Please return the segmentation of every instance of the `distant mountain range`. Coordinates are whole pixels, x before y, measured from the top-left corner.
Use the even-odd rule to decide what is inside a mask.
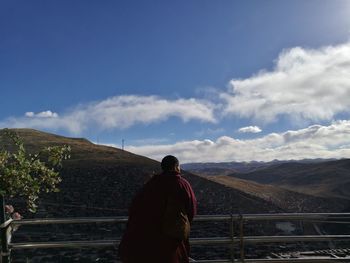
[[[289,160],[275,160],[268,162],[257,161],[243,162],[216,162],[194,163],[188,163],[182,164],[182,168],[189,171],[202,171],[209,174],[219,174],[219,172],[228,173],[228,174],[233,172],[246,173],[254,171],[260,169],[276,165],[287,163],[305,163],[307,164],[320,163],[328,161],[333,161],[337,159],[322,159],[318,158],[316,159]]]
[[[241,163],[234,162],[228,163],[195,163],[183,165],[187,170],[200,175],[209,176],[227,176],[251,181],[262,184],[275,186],[286,189],[290,191],[299,192],[305,194],[329,198],[338,198],[350,200],[350,159],[333,160],[318,159],[314,160],[288,161],[257,162]]]

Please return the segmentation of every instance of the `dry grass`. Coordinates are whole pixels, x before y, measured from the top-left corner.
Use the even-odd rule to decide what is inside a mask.
[[[261,184],[251,181],[236,178],[229,176],[206,176],[206,178],[210,180],[238,190],[242,191],[251,195],[256,196],[265,200],[270,201],[275,201],[279,200],[282,196],[286,195],[287,190],[274,186]]]
[[[28,152],[37,152],[48,146],[58,146],[69,145],[71,148],[71,160],[66,161],[66,165],[91,165],[92,163],[100,165],[104,164],[107,165],[115,164],[124,165],[132,165],[159,166],[158,162],[154,161],[154,160],[112,147],[94,144],[86,139],[82,138],[70,138],[31,129],[10,129],[15,132],[21,137]],[[4,130],[0,130],[0,146],[8,149],[13,150],[13,146],[6,137],[3,136]]]

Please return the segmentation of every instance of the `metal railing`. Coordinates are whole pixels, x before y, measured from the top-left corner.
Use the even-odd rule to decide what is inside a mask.
[[[197,260],[196,263],[217,263],[242,262],[253,263],[276,262],[274,263],[285,262],[350,262],[350,257],[325,259],[317,258],[303,258],[245,259],[245,244],[275,243],[305,242],[338,241],[350,241],[350,235],[308,235],[286,236],[244,236],[244,223],[247,221],[261,221],[282,220],[321,221],[334,222],[338,220],[350,219],[350,213],[283,213],[279,214],[243,214],[221,215],[200,215],[195,218],[194,222],[229,222],[230,226],[230,236],[203,238],[190,238],[191,245],[229,245],[231,248],[231,259],[203,260]],[[11,250],[50,248],[112,247],[116,247],[119,243],[121,239],[107,240],[79,241],[32,242],[20,243],[14,243],[10,242],[10,228],[18,226],[52,224],[77,224],[108,223],[119,224],[128,222],[126,217],[102,217],[80,218],[55,218],[45,219],[7,220],[3,217],[0,222],[1,234],[1,239],[2,263],[9,263]],[[235,258],[234,249],[238,246],[239,250],[239,258]],[[238,230],[235,234],[235,226],[238,226]]]

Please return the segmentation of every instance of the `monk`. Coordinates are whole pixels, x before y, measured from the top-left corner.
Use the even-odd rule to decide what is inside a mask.
[[[119,246],[119,255],[123,263],[188,263],[190,250],[189,237],[190,225],[196,213],[196,199],[193,191],[189,183],[180,174],[180,167],[178,159],[173,156],[169,155],[164,157],[161,163],[162,173],[153,177],[144,186],[134,199],[129,210],[129,216],[126,230]]]

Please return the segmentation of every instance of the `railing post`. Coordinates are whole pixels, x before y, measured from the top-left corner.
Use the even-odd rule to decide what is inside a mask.
[[[239,217],[239,221],[240,235],[240,256],[241,262],[245,263],[243,262],[245,262],[244,243],[244,239],[243,234],[244,236],[243,230],[243,226],[244,220],[242,215],[240,213]]]
[[[7,227],[2,226],[0,230],[1,232],[1,237],[0,235],[1,241],[1,263],[9,263],[10,261],[10,251],[8,247]],[[3,195],[0,195],[0,225],[2,225],[6,222],[5,209],[5,201]]]
[[[235,254],[234,256],[235,251],[235,247],[233,246],[235,246],[234,239],[235,241],[234,233],[235,235],[234,229],[234,225],[235,227],[234,222],[235,222],[234,219],[233,214],[231,214],[230,231],[232,243],[231,244],[231,259],[232,263],[236,262],[235,261]]]

